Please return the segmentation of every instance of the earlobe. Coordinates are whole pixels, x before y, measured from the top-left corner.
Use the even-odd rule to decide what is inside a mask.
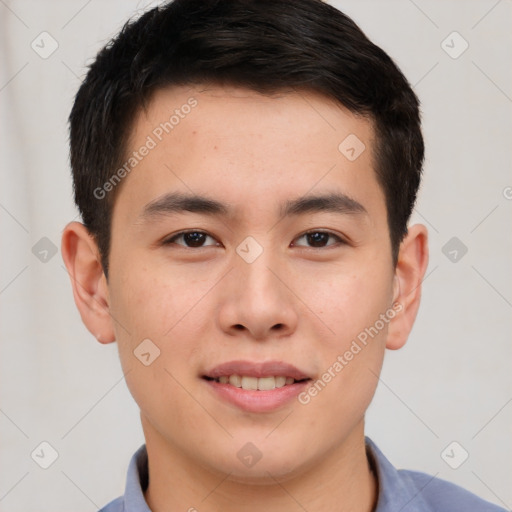
[[[88,330],[102,343],[109,343],[115,341],[115,335],[109,309],[108,287],[104,273],[100,262],[99,251],[95,240],[84,225],[78,222],[70,222],[63,231],[61,248],[64,262],[71,280],[74,299],[83,321]]]
[[[389,324],[386,348],[393,350],[401,348],[406,342],[414,323],[420,303],[422,281],[424,277],[428,263],[428,234],[425,226],[418,224],[409,228],[408,233],[401,244],[395,271],[393,295],[395,304],[400,305],[400,311]]]

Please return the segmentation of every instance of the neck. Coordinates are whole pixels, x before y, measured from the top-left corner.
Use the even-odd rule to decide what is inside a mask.
[[[270,477],[266,482],[252,483],[236,481],[225,474],[215,472],[195,463],[166,441],[143,419],[149,465],[149,485],[145,492],[145,498],[152,512],[164,512],[170,510],[178,510],[208,512],[230,512],[235,511],[254,512],[263,510],[270,512],[288,510],[306,510],[310,512],[329,510],[371,512],[374,508],[377,497],[377,482],[367,459],[364,441],[363,422],[354,430],[343,444],[317,462],[292,477]]]

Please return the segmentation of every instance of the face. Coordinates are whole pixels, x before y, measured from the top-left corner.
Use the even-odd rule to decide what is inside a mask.
[[[384,194],[376,179],[372,151],[374,134],[371,124],[316,93],[293,92],[270,96],[231,87],[195,87],[164,89],[155,95],[148,110],[137,118],[127,153],[138,161],[120,184],[113,212],[108,299],[123,368],[129,388],[140,408],[147,442],[157,443],[184,459],[242,480],[273,475],[285,478],[325,459],[337,457],[362,430],[364,413],[373,396],[382,362],[388,329],[397,311],[392,308],[396,291]]]

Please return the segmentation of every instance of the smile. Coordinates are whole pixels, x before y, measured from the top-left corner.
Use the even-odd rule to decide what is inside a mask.
[[[222,384],[228,384],[232,386],[246,390],[257,390],[264,391],[271,390],[293,384],[297,381],[292,377],[280,376],[254,377],[250,376],[230,375],[224,375],[211,380],[213,380]]]
[[[201,376],[211,392],[216,399],[242,410],[255,413],[271,412],[293,403],[294,399],[311,381],[312,377],[294,366],[280,361],[268,361],[264,362],[240,361],[227,362],[213,367]]]

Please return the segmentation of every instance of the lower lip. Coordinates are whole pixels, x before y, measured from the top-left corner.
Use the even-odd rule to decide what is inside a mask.
[[[260,390],[246,390],[228,384],[224,384],[216,381],[209,381],[204,379],[211,389],[224,400],[234,405],[243,410],[256,413],[273,411],[282,407],[291,401],[308,385],[310,381],[299,382],[270,390],[258,391]]]

